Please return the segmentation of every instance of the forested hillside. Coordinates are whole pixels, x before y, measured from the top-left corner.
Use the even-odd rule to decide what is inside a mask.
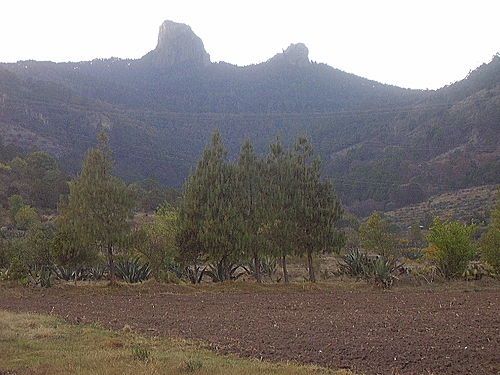
[[[129,180],[153,178],[171,186],[179,187],[195,164],[214,129],[218,128],[233,158],[245,138],[251,138],[257,152],[267,152],[267,146],[278,137],[286,144],[303,135],[309,137],[316,151],[322,158],[326,175],[331,177],[344,203],[359,214],[366,214],[375,209],[388,210],[419,202],[434,194],[475,186],[500,183],[500,143],[498,137],[500,125],[500,55],[469,74],[464,80],[435,91],[408,90],[371,81],[309,60],[307,47],[297,43],[262,64],[243,67],[222,63],[212,63],[200,40],[188,26],[166,22],[161,28],[157,48],[138,60],[112,59],[73,63],[61,63],[25,61],[14,64],[0,64],[0,124],[3,143],[18,147],[25,151],[42,150],[55,156],[70,174],[79,170],[85,150],[96,142],[96,134],[103,128],[109,132],[118,174]]]

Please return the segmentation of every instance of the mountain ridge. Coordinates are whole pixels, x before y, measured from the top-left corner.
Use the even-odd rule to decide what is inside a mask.
[[[102,128],[109,130],[115,152],[117,172],[129,180],[152,177],[173,186],[180,186],[214,129],[220,129],[233,158],[245,138],[250,138],[259,152],[266,152],[267,145],[278,136],[288,145],[299,135],[309,136],[322,159],[326,175],[332,177],[345,204],[362,214],[374,209],[388,210],[415,203],[429,196],[455,189],[500,182],[498,128],[500,124],[500,56],[495,56],[489,64],[484,64],[463,80],[438,90],[411,90],[383,84],[310,61],[306,45],[295,44],[263,63],[241,67],[222,62],[209,62],[208,54],[192,30],[181,27],[181,33],[194,43],[180,59],[168,52],[166,66],[155,67],[150,52],[140,59],[111,59],[72,63],[58,63],[29,61],[0,65],[0,124],[4,130],[4,142],[16,143],[25,149],[40,148],[55,154],[70,172],[76,173],[86,149],[95,143],[95,134]],[[39,139],[23,144],[22,132],[38,135]],[[159,35],[158,45],[169,50]],[[184,58],[193,58],[196,63],[186,63]]]

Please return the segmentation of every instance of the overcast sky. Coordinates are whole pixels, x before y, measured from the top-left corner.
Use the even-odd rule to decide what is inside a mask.
[[[11,62],[27,59],[61,61],[78,61],[104,57],[138,58],[156,46],[158,26],[166,19],[189,24],[197,35],[201,37],[213,61],[226,61],[240,66],[264,61],[294,42],[303,42],[309,47],[311,59],[359,75],[382,82],[413,88],[437,88],[463,78],[470,70],[491,59],[496,52],[500,52],[500,0],[453,1],[443,0],[348,0],[342,1],[294,0],[213,0],[209,1],[175,0],[0,0],[0,62]]]

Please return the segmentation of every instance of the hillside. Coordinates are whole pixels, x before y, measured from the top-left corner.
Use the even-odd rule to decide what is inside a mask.
[[[118,173],[129,180],[155,178],[171,186],[180,186],[199,156],[213,129],[219,129],[233,158],[244,138],[251,138],[259,152],[266,152],[268,143],[278,136],[289,144],[299,135],[308,135],[323,160],[326,175],[332,177],[345,204],[358,213],[365,214],[375,209],[388,210],[420,202],[433,195],[458,189],[500,183],[500,150],[498,132],[500,121],[500,59],[498,55],[461,81],[436,91],[408,90],[375,82],[309,60],[307,46],[295,44],[263,63],[244,67],[212,62],[201,41],[188,26],[167,21],[161,26],[156,49],[137,60],[111,59],[72,63],[24,61],[13,64],[0,64],[0,125],[3,142],[27,150],[40,149],[55,155],[68,172],[78,171],[85,150],[95,143],[95,134],[102,128],[109,130]]]
[[[407,228],[417,223],[427,228],[434,217],[439,217],[442,219],[448,219],[459,220],[468,223],[472,223],[483,225],[489,218],[491,210],[494,206],[499,186],[488,185],[479,187],[464,189],[446,193],[431,197],[424,202],[414,205],[387,212],[386,216],[403,228]]]

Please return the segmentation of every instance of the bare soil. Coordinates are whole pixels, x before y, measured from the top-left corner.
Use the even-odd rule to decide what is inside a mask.
[[[388,292],[366,288],[362,290],[345,290],[333,288],[309,288],[303,291],[299,286],[258,288],[193,288],[149,284],[141,287],[120,287],[111,289],[100,286],[61,286],[45,290],[0,287],[0,308],[15,311],[56,314],[73,323],[98,323],[110,329],[129,328],[148,335],[200,340],[215,351],[276,361],[291,361],[316,364],[336,369],[345,368],[365,374],[500,374],[500,288],[444,290],[401,289]]]

